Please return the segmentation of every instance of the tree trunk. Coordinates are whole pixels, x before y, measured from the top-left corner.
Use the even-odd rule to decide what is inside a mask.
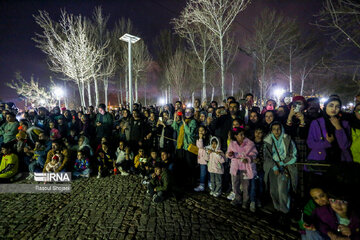
[[[214,99],[214,96],[215,90],[214,86],[212,86],[212,90],[211,101],[215,100]]]
[[[254,50],[252,54],[253,60],[253,81],[251,85],[250,83],[250,93],[252,93],[252,88],[254,83],[255,85],[257,81],[257,64],[256,53]]]
[[[88,98],[89,106],[93,105],[92,104],[91,93],[91,85],[89,80],[87,83],[88,87],[87,85],[88,91]]]
[[[118,106],[120,106],[120,92],[118,90],[117,93]]]
[[[195,91],[193,91],[191,95],[192,101],[192,107],[194,105],[195,95]]]
[[[232,74],[231,73],[232,77],[232,81],[231,92],[231,96],[234,96],[234,75]]]
[[[105,105],[108,106],[108,78],[105,78],[104,81],[104,91],[105,101]]]
[[[68,100],[66,95],[65,93],[64,100],[65,108],[68,108]],[[64,81],[64,88],[66,92],[66,81]]]
[[[128,83],[127,76],[125,73],[125,84],[126,98],[126,103],[127,105],[130,101],[129,100],[129,94]]]
[[[260,83],[260,106],[262,106],[264,95],[264,90],[265,74],[265,67],[263,63],[262,71],[262,75]]]
[[[168,104],[172,103],[171,87],[172,86],[168,85],[168,98],[169,98],[167,103],[170,103]]]
[[[302,76],[301,79],[301,83],[300,96],[303,96],[303,91],[305,78]]]
[[[95,96],[95,105],[98,106],[99,104],[99,92],[97,79],[94,79]]]
[[[119,78],[119,84],[120,98],[120,102],[122,106],[123,104],[123,91],[121,82],[121,78]]]
[[[138,102],[138,77],[136,73],[135,78],[135,90],[134,88],[135,94],[135,102]]]
[[[145,83],[144,96],[144,103],[146,107],[147,105],[147,101],[146,96],[147,90],[146,92],[147,87],[146,89],[146,85]]]
[[[225,90],[225,74],[224,61],[223,44],[223,39],[224,38],[220,37],[220,55],[221,77],[221,85],[222,99],[223,101],[226,97]]]
[[[165,98],[166,100],[165,102],[167,105],[168,101],[168,92],[166,88],[164,92],[165,92]]]
[[[206,101],[207,96],[206,95],[206,64],[207,63],[203,62],[202,67],[202,71],[203,75],[202,78],[203,76],[202,83],[202,102]]]
[[[292,92],[292,58],[291,45],[290,48],[290,52],[289,56],[290,60],[289,67],[289,91]]]

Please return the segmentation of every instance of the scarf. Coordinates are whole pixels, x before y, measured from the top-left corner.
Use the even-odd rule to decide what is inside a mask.
[[[177,149],[181,149],[183,147],[184,143],[185,132],[184,131],[184,124],[182,124],[181,128],[180,126],[179,134],[177,140]],[[189,124],[192,119],[191,118],[187,118],[186,120],[185,118],[185,123],[188,124]]]

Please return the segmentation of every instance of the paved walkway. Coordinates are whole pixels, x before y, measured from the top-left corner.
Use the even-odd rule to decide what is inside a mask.
[[[231,206],[229,201],[224,198],[214,198],[204,193],[192,193],[177,202],[174,197],[162,203],[154,204],[145,195],[146,190],[137,176],[121,176],[117,175],[101,179],[92,178],[72,182],[72,194],[0,194],[0,239],[116,239],[249,239],[253,240],[260,239],[299,239],[296,234],[282,231],[271,227],[265,215],[255,214]],[[20,183],[30,183],[24,180]]]

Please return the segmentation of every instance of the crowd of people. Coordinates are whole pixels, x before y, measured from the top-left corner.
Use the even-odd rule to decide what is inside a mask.
[[[1,149],[0,182],[12,182],[28,173],[27,179],[33,179],[34,172],[72,172],[73,178],[104,177],[117,174],[125,177],[131,173],[140,176],[153,202],[161,202],[180,189],[186,191],[207,192],[215,198],[223,196],[230,200],[230,204],[255,212],[269,201],[273,203],[277,223],[282,226],[288,223],[289,215],[296,205],[305,206],[299,223],[303,239],[360,239],[360,221],[356,214],[356,202],[353,197],[353,188],[358,181],[352,174],[360,162],[360,96],[356,96],[353,108],[345,112],[340,97],[332,94],[322,107],[318,98],[306,98],[286,93],[278,106],[276,100],[268,99],[263,109],[254,105],[254,96],[249,93],[242,99],[228,98],[219,104],[214,100],[208,105],[195,98],[192,108],[179,101],[172,105],[142,107],[140,103],[134,103],[131,113],[128,107],[121,107],[108,111],[105,104],[76,111],[58,107],[49,110],[43,107],[27,110],[20,115],[8,104],[0,104],[0,139]]]

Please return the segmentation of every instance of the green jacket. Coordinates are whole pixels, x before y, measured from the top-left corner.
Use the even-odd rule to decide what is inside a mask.
[[[96,123],[99,122],[101,123],[101,126],[96,126],[96,135],[98,138],[105,137],[110,137],[112,133],[113,123],[113,118],[111,114],[107,112],[103,115],[102,116],[99,112],[96,116]]]
[[[16,139],[16,135],[18,132],[19,123],[17,121],[15,122],[10,123],[8,122],[4,123],[0,128],[0,135],[3,135],[4,139],[4,143],[6,143]]]
[[[183,149],[187,151],[190,144],[195,144],[196,140],[195,139],[195,132],[197,128],[197,125],[196,120],[192,119],[189,123],[184,126],[184,132]],[[177,132],[177,136],[179,136],[179,132],[182,125],[183,124],[182,121],[178,122],[174,121],[172,125],[173,129]]]
[[[316,206],[315,202],[314,202],[311,198],[305,206],[303,212],[302,218],[298,221],[299,227],[301,230],[305,230],[304,229],[303,225],[305,221],[306,223],[306,218],[312,217],[311,216],[313,211],[315,210]]]
[[[351,131],[352,135],[352,144],[350,149],[352,153],[354,163],[355,162],[360,163],[360,129],[354,129],[354,127]]]
[[[150,183],[154,186],[155,186],[157,192],[163,191],[161,192],[169,191],[171,188],[171,183],[169,174],[167,169],[162,169],[162,171],[159,178],[157,175],[156,177],[151,179]]]

